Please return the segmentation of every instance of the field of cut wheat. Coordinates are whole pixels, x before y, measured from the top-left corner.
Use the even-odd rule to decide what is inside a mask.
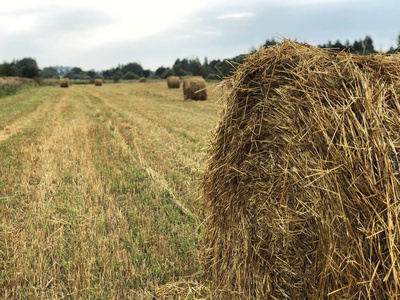
[[[198,251],[201,245],[203,218],[198,184],[206,158],[206,147],[217,122],[220,92],[208,85],[208,101],[183,101],[182,89],[168,89],[165,82],[149,82],[144,83],[91,85],[74,85],[64,89],[55,86],[25,89],[12,96],[0,98],[0,299],[148,299],[168,297],[198,297],[204,290],[200,280],[202,272]]]

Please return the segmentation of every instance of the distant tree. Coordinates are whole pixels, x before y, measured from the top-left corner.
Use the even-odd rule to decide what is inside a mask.
[[[159,77],[162,77],[162,75],[166,70],[166,68],[162,66],[158,68],[157,68],[155,72],[155,75]]]
[[[216,81],[221,79],[216,75],[217,74],[212,73],[210,74],[206,77],[207,82],[208,81]]]
[[[359,40],[355,40],[352,47],[352,52],[360,54],[362,54],[364,50],[363,45],[363,43],[361,39]]]
[[[233,74],[242,63],[243,65],[244,60],[247,56],[246,54],[242,54],[229,59],[227,59],[216,64],[214,68],[217,70],[217,75],[223,77],[229,76]]]
[[[343,45],[340,40],[337,40],[334,44],[330,45],[332,46],[330,47],[340,51],[344,50],[347,47]]]
[[[102,76],[103,74],[103,77],[107,79],[111,79],[114,73],[113,70],[105,70],[107,71],[103,71]]]
[[[215,70],[215,66],[219,64],[220,62],[221,64],[221,60],[217,59],[219,60],[212,60],[209,64],[209,68],[210,66],[211,70]]]
[[[4,63],[0,65],[0,76],[17,76],[17,69],[15,65],[16,64],[10,63],[4,62]]]
[[[264,42],[264,47],[267,48],[275,45],[279,43],[273,38],[270,40],[267,39],[265,43]]]
[[[202,69],[203,67],[198,58],[194,59],[190,59],[192,60],[188,61],[189,64],[187,68],[183,68],[183,61],[185,60],[182,60],[181,67],[182,65],[182,69],[186,70],[184,71],[189,71],[192,75],[197,76],[202,76]],[[187,61],[186,59],[185,61]]]
[[[389,50],[388,49],[387,54],[392,54],[396,53],[396,50],[392,45]]]
[[[151,70],[147,69],[148,70],[143,70],[142,75],[143,77],[147,77],[146,78],[151,76],[152,74]]]
[[[170,68],[166,68],[164,72],[162,73],[161,78],[165,78],[164,79],[168,77],[169,76],[170,76],[174,75],[173,70]]]
[[[332,43],[329,39],[326,45],[326,48],[332,48]]]
[[[83,75],[83,71],[82,69],[78,67],[76,67],[72,68],[67,74],[66,73],[64,77],[66,78],[73,79],[81,79],[81,78]]]
[[[118,69],[120,68],[115,69],[118,70],[114,73],[113,77],[113,81],[115,82],[119,82],[122,77],[123,79],[124,74],[122,73],[123,72]]]
[[[181,60],[177,59],[172,67],[173,73],[173,75],[178,76],[182,76],[195,75],[194,73],[193,75],[193,70],[196,70],[196,76],[198,72],[197,69],[200,69],[199,64],[201,67],[201,64],[198,58],[194,59],[189,59],[185,58]]]
[[[140,77],[136,74],[134,72],[130,72],[130,71],[126,73],[123,77],[125,79],[129,79],[127,80],[134,79],[139,79]]]
[[[363,47],[363,54],[371,54],[376,53],[378,52],[374,49],[373,42],[372,38],[370,36],[366,36],[363,41],[362,43]]]
[[[184,66],[182,64],[178,58],[179,63],[175,63],[172,68],[174,76],[185,76],[192,75],[188,70],[187,72],[188,66],[188,65],[184,64]],[[188,61],[186,60],[185,60],[186,62]],[[185,66],[185,69],[184,67]]]
[[[139,76],[143,76],[143,69],[141,65],[135,62],[131,63],[128,63],[128,64],[121,67],[121,72],[124,74],[128,72],[132,72],[138,75]]]
[[[33,78],[39,76],[39,68],[37,64],[35,59],[28,57],[29,58],[24,58],[20,60],[19,60],[15,63],[16,67],[18,70],[18,75],[28,78]]]
[[[184,60],[183,58],[180,64],[181,69],[187,72],[190,72],[190,61],[188,59],[184,58]]]
[[[387,52],[388,54],[392,54],[396,53],[399,50],[400,46],[400,33],[397,37],[397,44],[395,49],[392,45],[390,48]]]
[[[79,76],[79,79],[88,80],[94,79],[92,77],[87,74],[87,72],[83,72],[77,76]]]
[[[255,46],[253,45],[249,48],[248,53],[253,54],[257,52],[257,50]]]
[[[42,69],[40,72],[40,76],[44,78],[59,78],[58,70],[53,67],[46,67]]]
[[[91,78],[94,78],[98,75],[97,74],[94,70],[90,70],[85,73]]]
[[[121,77],[117,74],[116,73],[113,77],[113,78],[114,83],[116,83],[120,81]]]
[[[77,73],[78,74],[83,72],[83,70],[82,69],[78,67],[73,67],[75,68],[72,68],[70,72],[73,73]]]

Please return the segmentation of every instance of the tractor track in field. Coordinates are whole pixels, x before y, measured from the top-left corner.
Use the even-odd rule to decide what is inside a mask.
[[[167,90],[165,84],[151,83],[146,84],[106,85],[101,87],[72,85],[69,89],[46,87],[26,93],[21,97],[7,98],[0,107],[0,113],[7,116],[0,125],[0,248],[1,273],[0,280],[0,299],[59,299],[63,298],[102,299],[154,299],[155,295],[169,293],[174,283],[190,288],[201,287],[198,254],[201,241],[202,215],[197,182],[201,175],[200,168],[205,158],[203,147],[213,126],[216,113],[216,103],[183,103],[180,92]],[[31,106],[20,108],[25,103]],[[16,114],[6,115],[10,111]]]

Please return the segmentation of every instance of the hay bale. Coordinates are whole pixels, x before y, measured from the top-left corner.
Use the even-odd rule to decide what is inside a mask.
[[[139,81],[140,83],[144,83],[148,81],[147,80],[145,77],[141,77]]]
[[[177,76],[169,76],[167,79],[167,84],[168,88],[178,88],[179,90],[180,86],[180,78]]]
[[[184,79],[183,84],[183,88],[184,100],[190,99],[195,100],[206,100],[207,98],[207,92],[205,80],[201,77],[192,77]]]
[[[95,79],[94,83],[96,87],[97,86],[102,86],[102,79]]]
[[[216,299],[400,299],[400,163],[400,60],[398,56],[373,55],[363,57],[342,52],[337,53],[285,40],[282,45],[264,49],[250,56],[232,77],[225,82],[231,91],[225,95],[226,104],[212,143],[210,160],[204,176],[204,199],[208,218],[203,252],[207,275]]]
[[[68,88],[69,86],[69,78],[61,78],[60,81],[60,87],[63,88]]]

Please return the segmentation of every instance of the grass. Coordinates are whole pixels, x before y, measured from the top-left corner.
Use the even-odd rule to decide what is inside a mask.
[[[28,87],[32,87],[33,85],[33,81],[25,78],[7,77],[4,77],[0,78],[0,98],[12,95],[14,95],[19,91]]]
[[[147,299],[172,297],[193,299],[206,291],[201,282],[201,265],[198,260],[198,251],[202,241],[202,214],[197,185],[206,158],[204,148],[216,123],[219,108],[217,92],[211,94],[210,101],[183,101],[182,90],[169,90],[164,82],[148,82],[144,84],[106,84],[101,87],[74,85],[67,89],[56,87],[43,87],[21,91],[17,95],[0,99],[0,287],[0,299]]]

